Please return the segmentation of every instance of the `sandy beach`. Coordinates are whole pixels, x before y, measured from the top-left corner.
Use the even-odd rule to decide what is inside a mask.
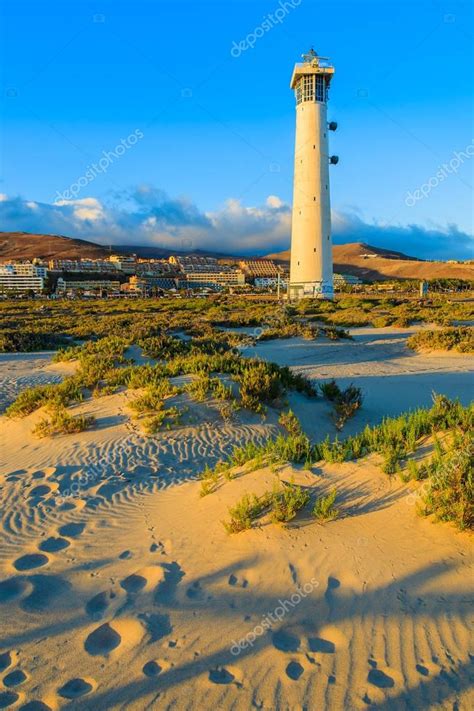
[[[70,411],[96,415],[96,427],[86,432],[44,439],[33,438],[31,431],[41,411],[16,421],[1,415],[0,490],[1,515],[0,610],[2,625],[0,656],[3,684],[0,694],[0,708],[61,709],[194,709],[198,708],[307,710],[326,709],[440,709],[466,711],[474,706],[472,612],[474,597],[472,535],[416,515],[419,489],[381,472],[378,454],[353,462],[304,469],[288,466],[278,469],[279,477],[326,492],[337,486],[340,517],[324,525],[300,516],[285,528],[267,523],[230,537],[222,525],[228,510],[247,490],[258,494],[271,487],[276,472],[264,468],[220,485],[215,493],[200,499],[198,473],[224,456],[234,444],[259,443],[278,430],[278,413],[270,409],[266,418],[240,410],[224,423],[213,400],[191,405],[190,422],[148,437],[131,418],[128,404],[136,395],[130,391],[82,402]],[[271,360],[320,381],[335,378],[341,385],[354,383],[364,390],[364,406],[344,428],[349,435],[388,416],[430,404],[432,390],[468,403],[472,398],[472,356],[415,353],[406,348],[406,339],[415,329],[353,329],[354,341],[274,340],[243,349],[244,354]],[[10,354],[0,356],[0,379],[3,407],[28,385],[58,381],[74,366],[51,363],[51,354]],[[336,434],[327,401],[291,393],[287,399],[309,436],[316,440]]]

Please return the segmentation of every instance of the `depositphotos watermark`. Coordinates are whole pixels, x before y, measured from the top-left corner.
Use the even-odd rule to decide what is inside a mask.
[[[290,12],[301,4],[302,0],[279,0],[277,8],[271,13],[265,15],[262,23],[258,26],[243,39],[239,42],[234,41],[230,51],[232,58],[239,58],[243,52],[250,48],[253,48],[258,40],[277,25],[282,23]]]
[[[423,502],[430,492],[432,488],[436,488],[437,484],[442,484],[454,470],[459,467],[464,467],[472,458],[474,454],[474,439],[470,441],[467,449],[457,452],[451,461],[445,466],[443,471],[436,473],[432,477],[425,481],[414,491],[407,495],[405,500],[408,505],[417,505]]]
[[[68,189],[61,193],[57,190],[55,201],[70,200],[75,199],[82,189],[92,182],[99,174],[106,173],[111,164],[117,159],[121,157],[140,140],[145,136],[140,129],[136,130],[118,143],[112,151],[102,151],[102,156],[97,163],[93,163],[89,165],[83,175],[70,185]]]
[[[294,608],[315,589],[319,586],[319,582],[313,577],[311,581],[306,583],[302,586],[296,586],[296,591],[288,598],[284,600],[278,600],[278,604],[273,611],[265,614],[257,625],[243,637],[237,641],[232,639],[232,645],[229,650],[233,656],[237,656],[244,650],[252,647],[257,639],[270,630],[272,626],[282,621],[290,609]]]
[[[467,160],[474,156],[474,139],[462,152],[455,151],[450,161],[439,166],[435,174],[431,177],[417,189],[412,192],[408,191],[405,199],[405,203],[408,207],[412,207],[419,201],[425,198],[430,194],[432,190],[437,188],[449,175],[456,174],[462,164]]]
[[[56,498],[56,503],[61,506],[68,499],[81,497],[84,490],[97,483],[100,481],[102,474],[102,468],[95,465],[89,467],[87,472],[80,471],[77,475],[73,475],[73,477],[69,487],[57,493]]]

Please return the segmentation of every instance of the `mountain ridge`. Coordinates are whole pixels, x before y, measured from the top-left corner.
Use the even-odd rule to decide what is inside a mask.
[[[43,259],[98,259],[108,257],[111,253],[130,254],[134,253],[143,258],[165,258],[173,254],[191,254],[221,258],[271,259],[282,264],[289,264],[290,250],[268,254],[262,257],[247,257],[203,250],[176,250],[160,247],[141,245],[118,245],[108,246],[85,240],[60,235],[20,232],[0,232],[0,261]],[[334,272],[350,274],[368,281],[374,281],[394,279],[422,279],[453,278],[474,280],[474,266],[467,264],[454,264],[443,262],[431,262],[407,255],[402,252],[375,247],[363,242],[356,242],[333,246]]]

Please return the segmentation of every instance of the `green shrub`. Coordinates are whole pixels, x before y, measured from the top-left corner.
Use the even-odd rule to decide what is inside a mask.
[[[29,352],[53,350],[66,346],[70,343],[70,339],[58,334],[46,333],[37,333],[25,332],[17,330],[5,330],[0,333],[0,352]]]
[[[211,469],[207,464],[204,470],[200,476],[201,481],[201,485],[200,496],[203,497],[212,493],[216,490],[219,480],[219,475],[218,471]]]
[[[371,319],[372,326],[375,328],[382,328],[387,327],[393,324],[396,319],[391,316],[382,315]]]
[[[267,363],[259,362],[250,362],[238,376],[240,387],[240,395],[242,406],[256,412],[262,412],[264,403],[269,403],[273,402],[283,394],[284,390],[283,386],[277,372],[273,371],[269,368]]]
[[[281,413],[278,421],[281,426],[285,428],[289,435],[293,436],[297,436],[302,434],[302,428],[300,423],[297,417],[290,408],[289,411]]]
[[[48,394],[50,391],[48,385],[40,385],[25,389],[18,395],[16,399],[6,410],[6,415],[9,417],[23,417],[31,413],[40,407],[47,400]]]
[[[229,508],[230,520],[223,522],[224,527],[228,533],[235,533],[252,528],[252,521],[261,516],[264,511],[269,508],[272,502],[272,492],[265,492],[262,496],[258,497],[257,495],[246,493],[234,506]]]
[[[312,511],[313,517],[321,521],[327,521],[335,519],[339,515],[339,511],[334,507],[337,495],[337,489],[333,489],[328,495],[319,497],[316,501]]]
[[[408,479],[411,480],[419,480],[420,475],[420,471],[418,466],[416,462],[414,460],[410,459],[407,463],[408,473]]]
[[[184,408],[180,410],[176,407],[166,408],[163,407],[163,409],[159,410],[153,415],[145,419],[142,424],[147,435],[154,435],[165,427],[169,429],[174,425],[179,424],[182,416],[185,412]]]
[[[309,492],[302,487],[297,485],[291,479],[290,483],[284,483],[283,488],[275,487],[272,493],[272,501],[271,520],[274,522],[287,522],[293,519],[298,511],[304,507],[308,502],[310,497]]]
[[[474,327],[453,327],[439,330],[420,331],[409,338],[407,342],[408,347],[414,350],[423,350],[423,349],[448,351],[453,350],[463,353],[474,353]]]
[[[53,361],[58,362],[76,360],[80,360],[92,356],[99,356],[118,361],[122,359],[125,351],[129,344],[126,339],[116,336],[107,336],[98,340],[90,340],[81,345],[74,346],[64,349],[60,349],[54,356]]]
[[[428,474],[430,478],[428,490],[423,498],[424,509],[423,514],[434,514],[437,519],[443,521],[452,521],[461,530],[474,528],[474,448],[471,433],[464,433],[454,438],[452,446],[438,457],[434,458],[430,464]]]
[[[80,402],[83,398],[83,394],[81,385],[77,377],[71,376],[58,384],[42,385],[28,388],[21,392],[13,403],[7,409],[5,414],[9,417],[23,417],[31,413],[43,405],[48,404],[59,406],[66,406],[74,402]]]
[[[200,375],[185,385],[185,389],[186,391],[192,399],[198,402],[202,402],[207,398],[210,387],[210,383],[211,379],[208,375]]]
[[[361,389],[353,385],[350,385],[337,396],[334,403],[335,416],[334,419],[337,429],[342,429],[347,420],[354,416],[358,409],[361,407],[363,400]]]
[[[352,340],[353,338],[347,330],[341,328],[333,327],[324,327],[322,330],[325,335],[331,340],[348,339]]]
[[[65,408],[61,407],[53,408],[49,417],[43,418],[39,421],[33,430],[33,434],[39,437],[53,436],[59,434],[68,434],[81,432],[93,426],[96,419],[92,416],[73,416],[69,414]]]
[[[172,385],[168,378],[164,378],[149,386],[143,394],[131,402],[129,406],[139,414],[157,411],[161,411],[164,406],[164,398],[177,394],[179,390],[176,386]]]
[[[319,384],[320,391],[324,398],[332,402],[336,401],[341,395],[341,390],[334,379],[324,383]]]
[[[117,386],[98,385],[93,389],[92,395],[94,398],[98,398],[109,395],[115,394],[118,390]]]

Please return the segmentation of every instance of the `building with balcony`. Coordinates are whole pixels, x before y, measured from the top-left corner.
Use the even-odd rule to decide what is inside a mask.
[[[32,291],[35,293],[41,293],[44,288],[44,285],[47,274],[47,267],[31,263],[27,263],[12,263],[0,265],[0,293],[16,293],[23,294]]]
[[[233,286],[243,286],[245,283],[245,276],[242,270],[233,269],[223,270],[218,271],[213,271],[186,272],[186,281],[182,280],[181,284],[184,282],[187,288],[207,287],[212,288],[216,287],[221,288]]]
[[[57,281],[56,292],[59,295],[96,295],[100,296],[120,293],[120,281],[106,279],[102,280],[87,279],[75,280],[59,277]]]
[[[239,261],[238,266],[249,280],[260,277],[267,278],[277,278],[278,274],[283,274],[283,268],[271,260],[261,259],[257,259],[255,260],[243,260]]]

